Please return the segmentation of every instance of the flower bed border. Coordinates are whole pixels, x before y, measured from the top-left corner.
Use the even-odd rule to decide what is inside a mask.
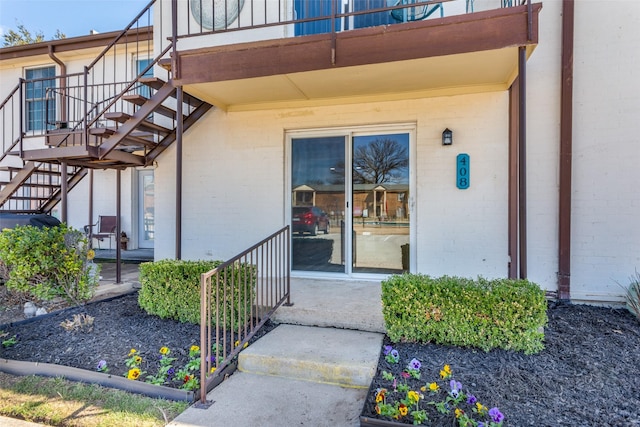
[[[63,377],[68,380],[101,385],[102,386],[139,394],[154,398],[162,398],[175,401],[186,401],[194,404],[200,395],[200,389],[194,390],[184,390],[132,380],[110,374],[72,367],[47,363],[22,361],[0,358],[0,372],[20,376],[34,375],[48,377]],[[88,302],[82,306],[72,306],[50,312],[46,314],[0,325],[0,329],[35,322],[56,315],[94,304],[112,301],[138,292],[138,288],[128,292],[105,298]],[[228,365],[218,374],[218,378],[207,387],[207,393],[215,388],[237,369],[237,360]]]
[[[133,381],[123,377],[71,367],[46,363],[19,361],[8,359],[0,359],[0,372],[21,376],[35,375],[49,377],[62,377],[68,380],[101,385],[102,386],[140,394],[154,398],[161,398],[176,401],[186,401],[192,403],[201,395],[199,390],[192,391],[179,389],[137,381]],[[219,376],[219,381],[214,381],[207,391],[208,392],[221,383],[227,376],[232,374],[238,366],[235,361],[223,369]]]

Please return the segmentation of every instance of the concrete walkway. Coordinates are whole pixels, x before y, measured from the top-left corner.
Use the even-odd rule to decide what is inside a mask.
[[[238,359],[238,371],[208,394],[206,400],[212,404],[204,410],[197,405],[191,406],[167,426],[173,427],[220,426],[255,427],[307,426],[314,427],[359,427],[359,418],[370,383],[375,373],[381,348],[384,328],[381,309],[379,282],[353,282],[322,280],[292,279],[292,307],[281,307],[273,318],[280,325],[242,352]]]

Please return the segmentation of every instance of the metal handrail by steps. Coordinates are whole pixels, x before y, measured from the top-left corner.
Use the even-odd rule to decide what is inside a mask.
[[[291,305],[290,296],[290,227],[286,226],[266,238],[201,276],[201,346],[200,387],[202,404],[206,403],[206,394],[219,380],[226,367],[230,365],[241,350],[282,304]]]

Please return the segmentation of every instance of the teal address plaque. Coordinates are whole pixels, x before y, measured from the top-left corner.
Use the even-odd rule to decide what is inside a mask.
[[[469,171],[470,163],[470,159],[469,155],[465,153],[457,154],[456,168],[457,172],[456,180],[457,188],[460,189],[465,189],[469,188],[470,182],[470,176]]]

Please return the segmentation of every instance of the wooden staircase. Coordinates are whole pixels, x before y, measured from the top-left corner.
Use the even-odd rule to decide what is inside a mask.
[[[182,105],[178,105],[176,88],[172,84],[172,70],[163,66],[168,60],[173,44],[169,43],[153,57],[153,28],[149,23],[153,21],[153,7],[157,0],[151,0],[82,72],[56,76],[47,79],[19,80],[18,84],[0,104],[0,212],[23,213],[50,213],[68,191],[80,182],[90,169],[122,169],[151,165],[165,149],[177,139],[176,129],[182,124],[182,130],[186,131],[210,109],[211,105],[186,93],[182,94]],[[28,115],[24,93],[47,85],[46,105],[41,118],[25,120]],[[132,57],[138,61],[137,75],[129,80],[122,77],[130,67]],[[49,104],[55,112],[49,117]],[[178,117],[177,111],[182,111],[182,117]],[[151,74],[164,77],[147,77]]]
[[[136,110],[133,114],[121,111],[108,111],[103,114],[104,121],[94,121],[95,125],[86,132],[82,129],[50,131],[47,135],[47,148],[24,151],[23,160],[58,163],[66,160],[66,164],[99,169],[118,168],[122,169],[134,166],[149,166],[175,139],[175,125],[176,117],[175,100],[176,90],[171,84],[154,77],[139,79],[140,84],[153,88],[154,93],[148,98],[138,94],[126,94],[122,98],[132,104]],[[185,130],[211,108],[210,104],[190,96],[183,99],[193,111],[183,119]],[[157,114],[168,118],[169,126],[152,120]],[[169,97],[174,99],[173,108],[165,102]]]
[[[47,131],[44,138],[46,147],[19,152],[12,150],[4,155],[19,155],[23,161],[23,167],[10,166],[0,167],[0,171],[10,175],[9,181],[0,182],[0,212],[25,213],[47,213],[60,201],[63,176],[67,177],[66,187],[69,191],[86,175],[88,169],[121,169],[151,165],[163,151],[175,141],[177,121],[182,118],[184,132],[211,108],[210,104],[185,93],[183,97],[183,118],[177,117],[176,89],[170,83],[156,77],[142,77],[137,80],[130,90],[121,95],[122,103],[110,103],[115,106],[129,105],[128,111],[104,111],[91,121],[87,129],[77,126],[72,129],[54,129]],[[147,93],[149,98],[140,94]]]

